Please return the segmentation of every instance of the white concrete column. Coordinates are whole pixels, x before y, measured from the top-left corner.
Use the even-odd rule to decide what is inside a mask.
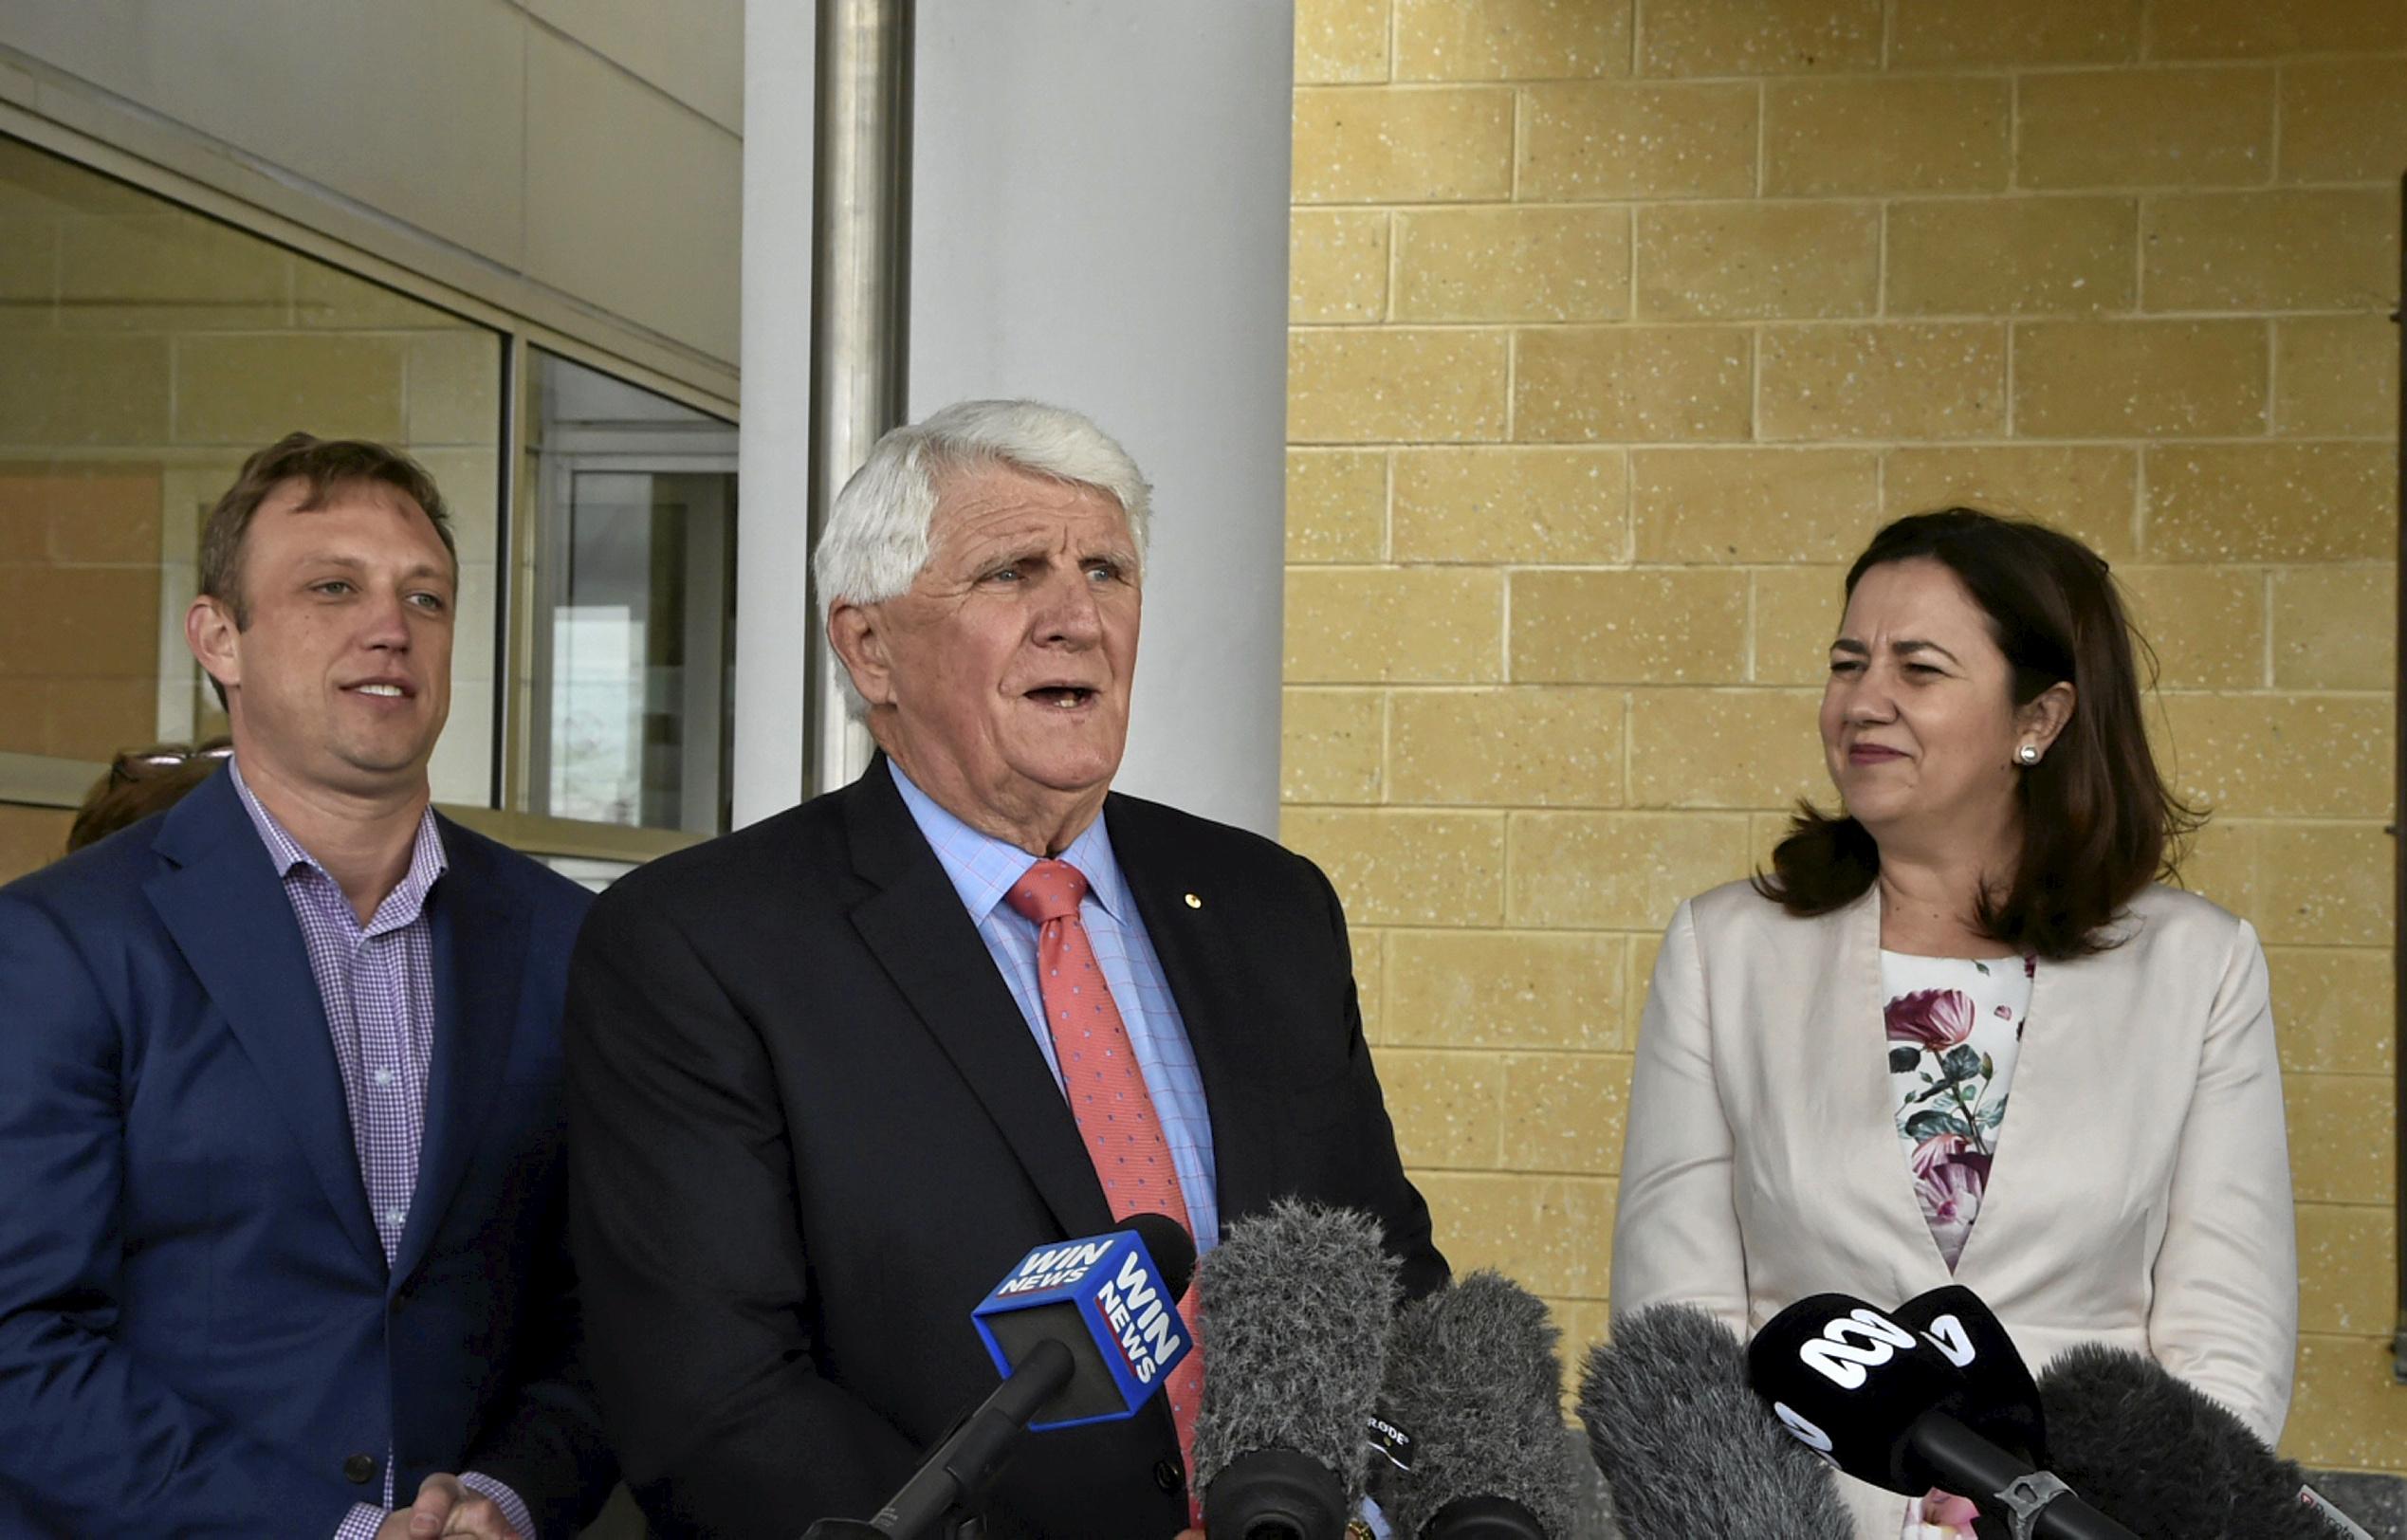
[[[798,803],[804,781],[804,689],[812,627],[807,589],[807,504],[810,402],[815,6],[798,3],[755,3],[744,7],[744,183],[741,364],[742,374],[732,792],[734,819],[739,828]]]
[[[964,396],[1028,395],[1084,410],[1122,441],[1154,482],[1156,508],[1131,742],[1118,787],[1268,834],[1276,831],[1283,577],[1286,279],[1293,19],[1289,0],[922,0],[917,16],[909,397],[914,418]],[[747,6],[743,539],[740,559],[736,807],[740,823],[789,804],[799,784],[803,611],[800,537],[808,294],[810,8]]]

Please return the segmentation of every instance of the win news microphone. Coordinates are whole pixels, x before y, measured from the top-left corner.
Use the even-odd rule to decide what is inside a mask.
[[[1609,1341],[1589,1348],[1576,1407],[1593,1456],[1610,1489],[1619,1532],[1627,1540],[1854,1540],[1854,1527],[1828,1470],[1785,1431],[1748,1384],[1745,1351],[1736,1334],[1713,1315],[1694,1306],[1660,1303],[1615,1321]]]
[[[1542,1301],[1497,1273],[1480,1270],[1402,1310],[1387,1335],[1381,1415],[1410,1436],[1410,1464],[1384,1506],[1394,1533],[1406,1540],[1562,1540],[1570,1534],[1574,1509],[1573,1472],[1561,1417],[1562,1370],[1556,1348],[1558,1334]]]
[[[1764,1325],[1747,1349],[1750,1382],[1793,1436],[1851,1476],[1906,1495],[1919,1495],[1935,1487],[1967,1496],[1988,1513],[2007,1518],[2015,1540],[2135,1540],[2137,1536],[2073,1494],[2064,1482],[1975,1431],[1964,1420],[1973,1396],[1969,1381],[1938,1347],[1877,1309],[1846,1294],[1826,1293],[1799,1301]]]
[[[2058,1455],[2057,1472],[2081,1486],[2144,1540],[2192,1540],[2200,1536],[2245,1536],[2251,1540],[2366,1540],[2365,1532],[2307,1485],[2300,1466],[2276,1455],[2232,1412],[2142,1354],[2092,1343],[2068,1350],[2051,1361],[2037,1386]]]
[[[964,1511],[975,1508],[1026,1433],[1130,1417],[1142,1408],[1193,1347],[1193,1337],[1174,1307],[1195,1271],[1195,1247],[1182,1226],[1163,1214],[1133,1215],[1120,1232],[1035,1248],[972,1312],[975,1325],[1004,1381],[946,1437],[871,1521],[824,1519],[811,1525],[804,1540],[874,1536],[915,1537],[958,1528]]]
[[[1337,1540],[1363,1496],[1363,1437],[1380,1384],[1386,1342],[1400,1291],[1396,1261],[1384,1251],[1379,1222],[1366,1214],[1287,1200],[1233,1224],[1198,1268],[1198,1303],[1213,1339],[1193,1440],[1193,1477],[1209,1540]]]

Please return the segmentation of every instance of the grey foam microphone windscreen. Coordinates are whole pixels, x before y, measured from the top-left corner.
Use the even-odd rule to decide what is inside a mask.
[[[1663,1303],[1615,1320],[1610,1341],[1589,1349],[1577,1408],[1598,1466],[1607,1479],[1624,1540],[1853,1540],[1854,1529],[1829,1471],[1778,1424],[1749,1384],[1744,1351],[1736,1334],[1711,1314],[1692,1306]]]
[[[1378,1220],[1364,1213],[1283,1199],[1265,1212],[1236,1220],[1196,1267],[1205,1372],[1193,1442],[1193,1482],[1208,1502],[1214,1483],[1234,1460],[1259,1451],[1281,1450],[1307,1457],[1336,1476],[1349,1512],[1360,1504],[1364,1482],[1364,1434],[1380,1385],[1386,1341],[1401,1291],[1397,1261],[1385,1251]]]
[[[2201,1536],[2245,1536],[2251,1540],[2330,1540],[2344,1532],[2301,1500],[2304,1471],[2268,1447],[2233,1413],[2142,1354],[2097,1343],[2067,1349],[2049,1363],[2038,1381],[2055,1474],[2144,1540],[2193,1540]]]
[[[1569,1536],[1575,1508],[1574,1474],[1561,1409],[1562,1374],[1557,1332],[1542,1301],[1502,1274],[1485,1270],[1467,1274],[1449,1288],[1405,1307],[1388,1336],[1382,1409],[1412,1438],[1412,1472],[1398,1486],[1387,1514],[1398,1536],[1420,1537],[1433,1516],[1460,1498],[1492,1496],[1516,1502],[1552,1538]]]

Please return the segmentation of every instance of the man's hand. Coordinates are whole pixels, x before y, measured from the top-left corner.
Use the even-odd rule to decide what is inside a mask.
[[[496,1502],[465,1488],[455,1475],[438,1474],[426,1477],[412,1507],[395,1511],[378,1529],[377,1540],[432,1540],[438,1536],[471,1536],[481,1540],[523,1540]]]

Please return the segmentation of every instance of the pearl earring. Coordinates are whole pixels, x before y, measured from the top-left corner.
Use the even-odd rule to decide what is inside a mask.
[[[2040,761],[2042,756],[2040,748],[2034,743],[2025,742],[2016,749],[2016,759],[2025,767],[2035,766]]]

